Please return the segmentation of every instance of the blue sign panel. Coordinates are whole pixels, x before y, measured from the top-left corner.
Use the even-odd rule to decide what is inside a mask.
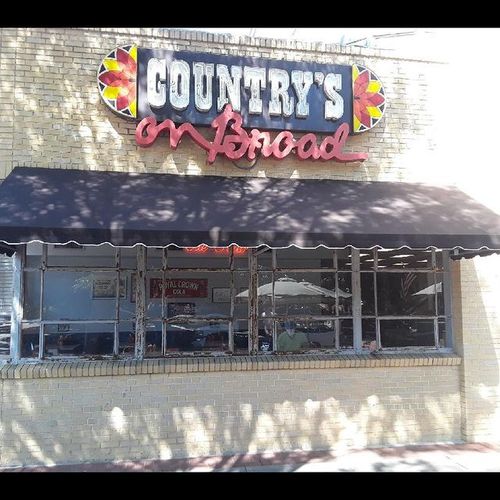
[[[353,69],[352,65],[323,64],[312,62],[301,62],[190,52],[177,52],[158,49],[137,48],[137,119],[153,116],[159,122],[169,119],[177,123],[188,123],[208,126],[221,112],[226,103],[231,104],[234,110],[241,114],[245,128],[307,131],[311,132],[334,133],[343,122],[349,124],[349,131],[353,134]]]

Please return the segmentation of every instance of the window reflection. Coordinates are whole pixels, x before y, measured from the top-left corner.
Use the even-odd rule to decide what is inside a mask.
[[[24,322],[22,336],[22,357],[39,356],[40,322],[49,321],[44,326],[45,356],[80,355],[103,355],[134,356],[136,349],[136,249],[123,249],[119,284],[114,266],[116,249],[106,246],[102,248],[49,248],[49,267],[44,273],[43,311],[40,311],[41,270],[26,270],[24,285]],[[148,249],[147,260],[145,357],[154,357],[185,351],[227,352],[233,346],[236,354],[248,354],[250,317],[248,255],[241,256],[232,273],[227,255],[194,255],[178,250],[169,250],[167,264],[178,271],[162,271],[164,249]],[[257,296],[258,352],[299,352],[312,349],[352,349],[354,344],[353,323],[353,281],[351,249],[307,249],[287,248],[273,253],[270,249],[258,255]],[[444,322],[446,282],[443,271],[432,269],[432,250],[360,250],[361,339],[363,348],[372,350],[378,326],[382,348],[434,345],[434,320],[439,322],[439,346],[444,347],[447,334]],[[28,265],[40,265],[41,245],[28,253]],[[443,252],[435,252],[437,268],[444,266]],[[372,269],[378,254],[379,271]],[[64,270],[51,269],[50,265],[64,266]],[[231,282],[233,286],[233,306],[231,306]]]

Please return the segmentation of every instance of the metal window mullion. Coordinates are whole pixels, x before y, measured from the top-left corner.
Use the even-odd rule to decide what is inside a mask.
[[[380,321],[378,317],[378,305],[377,282],[378,260],[378,248],[373,248],[374,264],[373,280],[374,286],[374,312],[375,316],[376,336],[376,349],[381,349],[381,342]]]
[[[335,282],[335,316],[339,316],[339,288],[338,267],[338,257],[337,252],[335,249],[334,254]]]
[[[353,348],[357,351],[361,351],[362,347],[362,333],[361,310],[361,296],[360,273],[360,264],[359,249],[353,247],[351,252],[352,284],[352,294],[353,326]]]
[[[431,315],[426,316],[420,315],[411,316],[409,315],[404,316],[404,315],[399,316],[395,315],[383,315],[378,317],[382,320],[429,320],[427,321],[433,320],[435,316]]]
[[[433,318],[434,334],[435,348],[438,349],[439,349],[439,331],[438,318],[436,317]]]
[[[427,268],[426,269],[420,268],[389,268],[391,269],[385,268],[379,268],[378,272],[389,273],[428,273],[432,272],[432,270]],[[360,270],[361,274],[362,273],[372,272],[370,270]],[[438,274],[441,271],[437,270]]]
[[[166,300],[166,289],[168,266],[168,248],[164,247],[162,254],[162,286],[161,309],[161,326],[162,330],[161,347],[161,352],[164,357],[167,352],[167,324],[166,311],[167,307]]]
[[[230,279],[230,319],[228,331],[228,349],[230,353],[234,353],[234,338],[235,320],[234,316],[235,308],[235,285],[234,270],[235,272],[234,263],[234,246],[231,246],[230,249],[229,259]]]
[[[444,304],[445,326],[445,346],[448,348],[453,348],[454,344],[453,340],[452,323],[452,278],[450,264],[449,251],[442,251],[444,273],[442,275],[442,291]]]
[[[258,350],[258,325],[257,310],[258,290],[257,292],[258,284],[257,259],[256,250],[252,250],[249,254],[249,269],[250,273],[249,292],[248,309],[250,325],[249,331],[248,348],[249,354],[256,354]]]
[[[40,296],[39,309],[40,313],[39,338],[39,348],[38,359],[44,359],[44,344],[45,346],[44,330],[45,330],[43,322],[44,297],[45,281],[45,273],[47,266],[47,244],[42,244],[41,264],[40,269]]]
[[[271,307],[271,316],[274,317],[276,313],[275,308],[275,280],[277,264],[277,253],[276,249],[272,249],[272,284]],[[272,324],[272,335],[273,351],[276,352],[277,350],[277,322],[274,318]]]
[[[229,273],[230,269],[226,267],[224,268],[170,268],[169,271],[171,273],[176,273],[174,272],[181,273],[191,272],[198,273],[216,273],[225,272]],[[152,268],[148,270],[157,272],[163,270],[160,268]]]
[[[112,319],[106,320],[100,320],[95,319],[91,320],[40,320],[42,321],[36,320],[27,320],[22,323],[29,324],[37,324],[41,322],[45,325],[50,325],[63,323],[66,324],[114,324],[116,320]],[[132,320],[122,320],[125,322],[132,322]]]
[[[335,347],[337,350],[340,349],[340,320],[337,316],[334,321],[335,327]]]
[[[276,268],[275,272],[278,274],[295,273],[322,273],[329,272],[332,270],[326,267],[324,268]],[[268,269],[258,269],[258,274],[265,274],[271,272],[272,269]]]
[[[119,334],[120,312],[120,273],[121,253],[121,249],[117,247],[115,250],[115,265],[116,281],[115,304],[115,314],[114,331],[113,354],[118,356],[119,352]]]
[[[338,289],[339,285],[338,280],[338,258],[337,251],[333,250],[332,258],[332,262],[334,277],[334,297],[335,301],[334,308],[334,314],[336,318],[334,319],[335,337],[335,349],[340,349],[340,321],[338,318],[339,314],[338,301]]]
[[[143,359],[145,351],[146,310],[146,291],[147,273],[146,269],[147,255],[147,248],[140,244],[137,248],[137,268],[136,291],[136,312],[135,345],[135,357],[138,359]]]
[[[298,315],[291,313],[293,314],[278,314],[272,317],[279,321],[285,321],[291,318],[298,320],[311,321],[325,321],[334,320],[338,317],[331,315]],[[339,318],[346,319],[352,318],[352,316],[339,316]]]
[[[439,349],[439,337],[438,314],[438,305],[437,282],[436,266],[437,268],[435,248],[431,248],[431,255],[432,269],[434,288],[434,304],[435,308],[434,315],[435,313],[434,322],[434,332],[435,348]]]
[[[116,266],[110,267],[105,267],[83,266],[53,266],[47,265],[44,271],[51,272],[116,272]],[[27,267],[24,271],[35,271],[40,270],[40,267]]]
[[[26,245],[18,245],[13,258],[13,289],[11,319],[10,354],[11,359],[14,363],[18,362],[21,356],[21,342],[24,299],[24,268],[26,261]]]

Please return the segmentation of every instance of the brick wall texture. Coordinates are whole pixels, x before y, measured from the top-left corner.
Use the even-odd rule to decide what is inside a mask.
[[[462,433],[466,441],[500,441],[500,254],[486,257],[478,257],[460,262],[460,271],[456,272],[453,297],[456,322],[454,326],[456,352],[462,356],[461,377]]]
[[[458,366],[424,366],[426,367],[260,371],[170,374],[7,380],[1,381],[0,464],[42,464],[215,455],[219,454],[289,450],[340,449],[344,447],[460,440],[460,404]]]
[[[448,65],[438,62],[392,57],[373,50],[276,40],[242,38],[153,29],[1,28],[0,33],[0,114],[0,182],[15,166],[21,166],[177,174],[406,181],[458,184],[467,187],[467,179],[449,158],[448,144],[457,143],[456,122],[443,118],[454,105],[447,97]],[[499,381],[500,329],[500,256],[490,256],[453,263],[455,351],[463,357],[461,366],[434,366],[213,373],[163,374],[9,380],[0,380],[0,464],[5,465],[143,458],[162,458],[264,450],[317,449],[367,445],[466,440],[500,440],[500,385]],[[147,150],[136,147],[134,136],[135,124],[113,115],[99,99],[95,75],[101,61],[113,47],[133,43],[142,46],[292,60],[366,64],[384,83],[387,99],[386,115],[372,131],[348,139],[346,150],[368,152],[370,158],[360,165],[304,161],[260,159],[255,168],[247,172],[220,158],[212,165],[206,165],[206,153],[186,138],[175,152],[160,141]],[[476,193],[481,178],[486,191],[488,162],[473,163]],[[497,194],[490,196],[491,203],[499,203]]]
[[[328,47],[318,51],[299,49],[294,42],[283,43],[281,47],[273,47],[269,44],[237,43],[226,37],[216,42],[193,39],[174,31],[158,36],[157,30],[119,29],[5,29],[1,32],[2,113],[7,119],[2,121],[0,149],[0,179],[5,178],[14,166],[24,166],[186,174],[237,175],[313,178],[344,178],[374,180],[426,180],[426,175],[444,176],[443,171],[426,168],[436,153],[436,106],[440,103],[438,86],[429,82],[440,82],[447,65],[382,57],[368,57],[357,49]],[[261,159],[253,170],[247,171],[236,168],[230,161],[220,158],[212,165],[206,165],[206,153],[186,138],[175,152],[163,141],[158,141],[152,148],[143,149],[136,146],[134,137],[135,123],[116,116],[100,101],[96,80],[97,71],[102,60],[115,46],[131,43],[146,47],[293,60],[364,64],[374,71],[384,83],[387,99],[386,117],[371,131],[349,139],[345,150],[369,152],[369,159],[361,164],[348,164],[299,161],[290,156],[284,161]]]

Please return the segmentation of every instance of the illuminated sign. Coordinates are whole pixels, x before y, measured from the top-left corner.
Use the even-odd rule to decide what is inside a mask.
[[[386,105],[383,85],[375,74],[363,66],[277,60],[192,52],[176,52],[159,49],[139,48],[133,45],[115,48],[103,61],[98,71],[98,83],[101,97],[110,108],[122,116],[139,120],[136,136],[138,145],[145,147],[150,146],[159,134],[170,135],[170,146],[175,148],[184,134],[188,135],[208,153],[208,162],[212,163],[219,153],[233,160],[245,157],[252,159],[258,154],[282,158],[294,151],[300,159],[346,161],[363,161],[367,155],[360,153],[343,153],[342,148],[348,135],[367,131],[380,121]],[[217,131],[211,142],[197,132],[193,125],[210,125]],[[281,131],[274,139],[260,129]],[[309,132],[297,140],[290,131]],[[330,134],[319,142],[313,132]]]
[[[183,252],[192,255],[202,255],[225,256],[229,256],[232,248],[233,250],[233,255],[238,257],[246,255],[248,251],[248,247],[242,247],[235,245],[230,246],[226,247],[210,247],[205,244],[201,244],[195,247],[189,247],[183,248]]]

